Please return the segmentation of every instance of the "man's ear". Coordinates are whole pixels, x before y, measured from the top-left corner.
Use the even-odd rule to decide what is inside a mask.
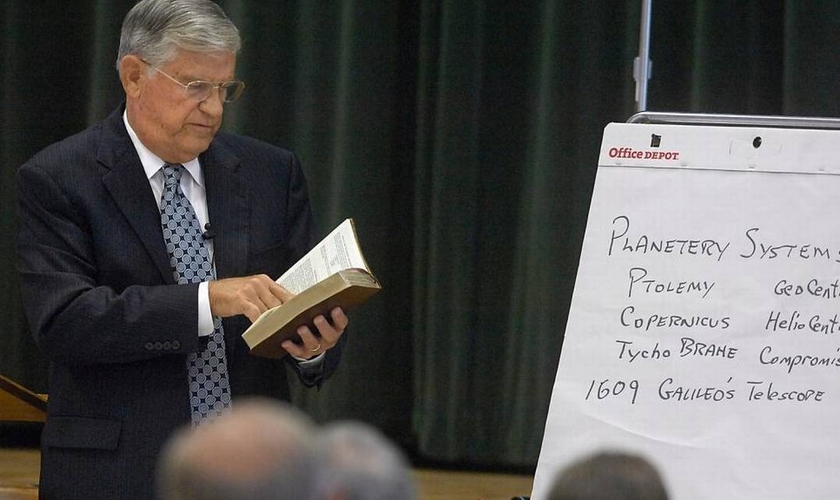
[[[120,62],[120,79],[127,97],[136,98],[140,96],[142,85],[146,77],[146,72],[145,63],[138,57],[134,55],[125,55]]]

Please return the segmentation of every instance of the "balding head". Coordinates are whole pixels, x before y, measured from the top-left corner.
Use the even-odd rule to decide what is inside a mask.
[[[262,399],[236,402],[231,413],[196,429],[184,429],[175,435],[162,454],[159,471],[159,492],[163,500],[187,500],[212,497],[217,500],[247,498],[255,500],[314,499],[315,468],[313,455],[312,424],[302,413],[290,406]]]

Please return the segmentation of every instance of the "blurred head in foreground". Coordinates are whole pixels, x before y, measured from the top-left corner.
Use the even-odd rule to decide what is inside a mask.
[[[362,422],[347,421],[334,423],[325,427],[319,438],[319,461],[322,468],[322,478],[320,484],[321,497],[325,500],[413,500],[417,498],[415,485],[410,466],[400,449],[375,428]]]
[[[252,399],[238,402],[229,413],[210,423],[196,428],[186,427],[174,435],[162,452],[158,470],[158,493],[161,500],[240,500],[317,500],[316,491],[317,471],[315,463],[313,425],[303,413],[288,405],[272,400]]]
[[[654,466],[641,456],[622,453],[599,453],[575,462],[560,472],[551,487],[548,500],[667,500],[668,496],[660,476]]]

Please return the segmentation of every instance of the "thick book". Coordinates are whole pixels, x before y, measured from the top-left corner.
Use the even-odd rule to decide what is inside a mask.
[[[296,330],[303,325],[308,325],[315,332],[312,322],[319,314],[329,318],[329,312],[336,307],[341,307],[345,312],[362,303],[381,289],[381,285],[371,271],[362,253],[353,220],[346,219],[276,281],[287,290],[296,294],[292,299],[261,314],[242,335],[252,354],[270,358],[283,358],[287,353],[280,344],[288,339],[299,340]]]

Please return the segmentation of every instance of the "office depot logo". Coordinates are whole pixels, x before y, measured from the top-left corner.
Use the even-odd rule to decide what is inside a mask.
[[[625,159],[661,160],[679,160],[680,153],[676,151],[636,150],[629,147],[612,147],[608,153],[610,158]]]

